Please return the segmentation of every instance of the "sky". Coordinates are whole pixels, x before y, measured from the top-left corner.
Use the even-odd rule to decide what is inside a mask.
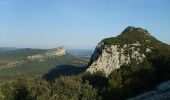
[[[97,44],[103,39],[109,37],[114,37],[120,34],[127,26],[131,26],[140,27],[146,29],[155,37],[165,43],[170,44],[170,0],[0,0],[0,47],[8,47],[31,48],[54,48],[60,46],[65,46],[66,48],[83,49],[94,49]]]

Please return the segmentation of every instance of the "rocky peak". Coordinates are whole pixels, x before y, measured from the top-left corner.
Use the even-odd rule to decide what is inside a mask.
[[[148,36],[149,34],[150,33],[146,30],[141,28],[137,28],[130,26],[129,26],[119,35],[116,37],[107,38],[101,41],[97,46],[94,52],[88,65],[88,67],[87,71],[93,73],[98,72],[96,71],[100,71],[104,72],[107,77],[113,70],[118,69],[123,65],[127,65],[127,64],[131,63],[132,60],[135,60],[138,64],[142,62],[146,57],[148,53],[152,52],[153,48],[159,44],[158,39],[157,41],[154,37]]]
[[[127,34],[134,33],[132,34],[137,33],[143,33],[145,35],[150,35],[150,33],[146,30],[141,28],[137,28],[132,26],[129,26],[126,28],[125,29],[122,33],[123,34]]]
[[[136,29],[136,28],[132,26],[128,26],[128,27],[124,29],[123,33],[131,31]]]

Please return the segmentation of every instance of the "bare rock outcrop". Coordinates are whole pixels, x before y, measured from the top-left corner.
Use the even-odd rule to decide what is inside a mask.
[[[142,94],[138,96],[128,99],[129,100],[169,100],[170,98],[170,81],[166,81],[168,82],[165,82],[159,85],[155,88],[156,89]]]

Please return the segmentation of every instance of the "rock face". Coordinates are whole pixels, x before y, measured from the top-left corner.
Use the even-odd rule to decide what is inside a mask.
[[[45,51],[45,56],[50,56],[48,57],[55,56],[59,56],[67,54],[66,53],[66,51],[64,47],[57,47],[59,48],[55,48],[50,50],[46,52]]]
[[[31,55],[33,56],[28,56],[29,61],[30,60],[37,61],[38,60],[39,61],[43,61],[48,58],[53,58],[57,56],[61,56],[66,54],[66,51],[64,47],[59,47],[57,48],[51,49],[41,54]]]
[[[102,71],[106,73],[106,77],[107,76],[115,69],[121,68],[119,67],[124,64],[128,64],[130,60],[130,58],[128,55],[127,57],[123,54],[121,54],[125,51],[123,49],[119,49],[118,46],[119,45],[112,45],[111,47],[103,46],[98,46],[100,47],[96,49],[92,57],[93,62],[94,61],[87,70],[88,71],[92,73],[96,72],[97,71]],[[101,54],[97,51],[100,50],[101,50],[102,53]],[[100,49],[103,48],[102,50]],[[102,42],[101,43],[102,45]]]
[[[147,92],[135,97],[128,99],[129,100],[169,100],[170,98],[170,81],[166,81],[168,82],[165,82],[159,85],[155,88],[155,90]]]
[[[150,35],[150,34],[147,30],[140,28],[131,27],[127,27],[121,34],[116,37],[113,37],[102,40],[97,46],[92,56],[87,69],[88,72],[94,73],[98,71],[101,71],[105,73],[107,77],[113,70],[120,68],[122,65],[126,65],[128,64],[133,60],[137,61],[137,63],[141,63],[145,58],[148,53],[152,52],[152,51],[155,47],[155,45],[160,44],[161,44],[160,42]]]

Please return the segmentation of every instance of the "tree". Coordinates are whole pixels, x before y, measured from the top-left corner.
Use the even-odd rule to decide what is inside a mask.
[[[76,76],[72,76],[66,77],[68,76],[63,76],[61,77],[55,81],[55,83],[53,85],[53,96],[57,96],[55,97],[61,100],[66,100],[64,99],[68,100],[66,99],[74,100],[78,100],[79,95],[81,87],[81,82],[80,78],[74,77]]]
[[[50,86],[47,81],[43,80],[39,78],[37,79],[35,79],[32,81],[27,85],[28,93],[28,98],[32,100],[45,100],[49,99],[51,95],[51,91]]]
[[[1,92],[2,91],[4,96],[5,96],[4,100],[14,100],[15,95],[14,94],[14,88],[12,83],[10,82],[6,82],[8,83],[3,84],[1,88]],[[1,99],[0,98],[0,100],[1,100]]]
[[[27,87],[27,86],[31,80],[27,77],[23,77],[19,78],[15,83],[14,81],[14,90],[15,100],[27,100],[28,98],[29,93]]]
[[[97,91],[95,88],[94,90],[91,84],[90,86],[88,81],[85,82],[85,83],[81,85],[82,87],[81,88],[81,92],[79,98],[79,99],[84,100],[96,100],[97,92]]]
[[[52,88],[53,96],[54,99],[65,100],[69,100],[67,99],[72,100],[95,100],[97,96],[97,90],[93,88],[93,86],[89,84],[90,83],[86,80],[87,81],[83,81],[81,75],[75,75],[77,76],[72,75],[74,76],[61,76],[60,78],[56,79],[56,80],[53,84]]]
[[[1,90],[1,87],[0,90],[0,100],[4,100],[5,96],[3,94]]]

